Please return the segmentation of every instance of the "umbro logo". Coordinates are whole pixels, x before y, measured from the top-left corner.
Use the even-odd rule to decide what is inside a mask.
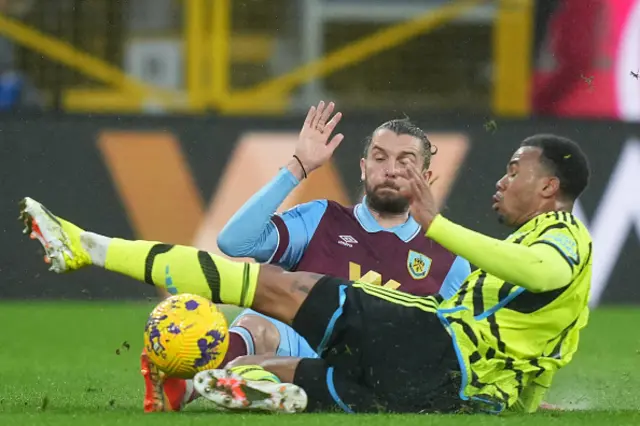
[[[350,235],[340,235],[339,238],[338,243],[344,246],[349,247],[353,247],[353,245],[358,243],[358,242],[355,238]]]

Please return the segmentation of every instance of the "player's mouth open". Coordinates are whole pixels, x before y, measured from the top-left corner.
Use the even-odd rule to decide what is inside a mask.
[[[502,200],[502,195],[498,193],[497,193],[493,195],[492,200],[493,202],[492,207],[495,211],[496,210],[499,208],[499,204]]]

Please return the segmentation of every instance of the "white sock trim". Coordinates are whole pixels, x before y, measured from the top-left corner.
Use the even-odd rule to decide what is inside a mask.
[[[107,252],[109,245],[112,240],[111,238],[91,232],[82,232],[80,236],[80,241],[83,248],[89,255],[93,264],[100,267],[104,267],[106,262]]]

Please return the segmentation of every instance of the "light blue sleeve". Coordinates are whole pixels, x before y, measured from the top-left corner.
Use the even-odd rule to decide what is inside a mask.
[[[444,280],[439,293],[444,299],[448,299],[455,295],[463,283],[470,274],[471,270],[469,262],[465,259],[459,256],[457,256]]]
[[[261,263],[270,259],[278,247],[278,233],[271,219],[280,205],[299,183],[296,177],[284,167],[269,183],[249,199],[231,218],[220,233],[217,239],[218,246],[223,253],[232,257],[250,257]]]
[[[288,270],[297,264],[304,253],[327,207],[327,200],[319,200],[299,205],[279,215],[275,215],[276,210],[300,182],[286,169],[281,169],[279,173],[264,187],[247,201],[232,217],[219,234],[217,240],[218,246],[223,253],[232,257],[250,257],[261,263],[273,261]]]
[[[269,261],[286,269],[291,269],[299,262],[307,248],[327,208],[328,204],[327,200],[316,200],[303,204],[299,205],[279,215],[271,221],[275,223],[278,233],[278,248],[274,253],[273,258]]]

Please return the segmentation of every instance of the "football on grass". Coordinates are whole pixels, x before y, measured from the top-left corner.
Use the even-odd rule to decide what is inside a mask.
[[[223,360],[228,348],[228,325],[224,315],[213,302],[203,297],[191,294],[181,294],[167,298],[157,305],[151,313],[146,324],[144,334],[144,347],[148,357],[162,372],[171,377],[192,378],[198,371],[213,369],[219,366]]]

